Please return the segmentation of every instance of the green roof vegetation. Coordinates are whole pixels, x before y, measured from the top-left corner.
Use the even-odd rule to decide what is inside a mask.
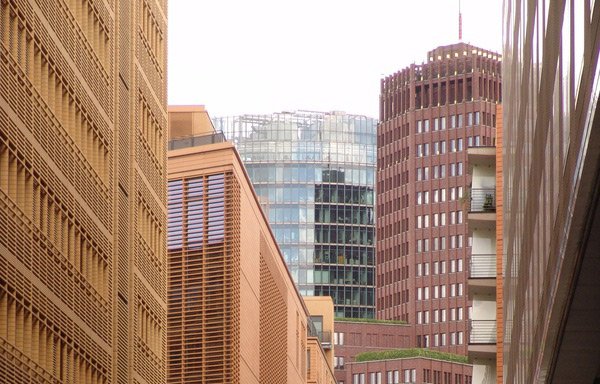
[[[367,318],[349,318],[337,317],[336,316],[335,321],[353,322],[370,323],[391,324],[408,324],[404,321],[398,320],[383,320]]]
[[[467,363],[468,361],[466,356],[436,351],[420,348],[411,348],[409,349],[399,349],[383,351],[377,351],[365,352],[357,354],[355,358],[355,362],[361,362],[379,360],[390,360],[402,358],[407,358],[422,357],[440,360],[462,363]]]

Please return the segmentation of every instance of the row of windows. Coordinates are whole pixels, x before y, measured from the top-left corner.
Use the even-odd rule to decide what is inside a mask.
[[[353,285],[367,285],[372,286],[375,284],[374,279],[374,268],[356,267],[316,266],[315,265],[314,276],[314,284],[330,284]],[[307,281],[307,283],[311,283],[311,281]]]
[[[446,129],[446,117],[436,117],[431,120],[427,119],[423,120],[416,120],[416,133],[424,133],[430,131],[430,124],[432,131],[438,131]],[[464,115],[463,114],[451,115],[449,117],[449,129],[463,127],[463,116],[466,116],[466,126],[480,125],[480,112],[469,112]]]
[[[450,317],[450,321],[462,321],[464,318],[464,311],[462,307],[454,307],[449,309]],[[436,309],[432,311],[433,313],[433,323],[445,322],[448,321],[446,316],[447,312],[446,309]],[[417,324],[430,324],[430,311],[417,311]]]
[[[332,203],[354,204],[367,205],[372,205],[374,202],[374,193],[372,187],[362,187],[351,185],[331,185],[324,184],[315,186],[315,202]],[[371,183],[372,186],[375,183]]]
[[[431,290],[433,293],[433,297],[430,297],[430,287],[417,287],[417,301],[433,299],[443,298],[447,298],[447,292],[446,285],[434,285]],[[448,284],[449,290],[449,297],[459,297],[464,295],[463,283],[452,283]]]
[[[320,223],[337,223],[363,225],[374,225],[373,207],[350,206],[342,205],[317,205],[315,208],[315,222]]]
[[[437,261],[430,263],[429,262],[419,263],[416,264],[416,277],[427,276],[431,274],[436,275],[443,274],[447,273],[446,267],[447,261],[443,260],[444,261]],[[463,272],[463,259],[453,259],[448,261],[450,266],[449,273]],[[430,269],[430,265],[432,266],[431,271]]]
[[[315,237],[317,243],[332,243],[356,245],[374,245],[374,228],[370,227],[360,227],[340,226],[332,225],[328,226],[324,225],[317,225],[315,229],[316,236]]]
[[[342,183],[362,185],[372,185],[374,181],[374,171],[373,167],[347,167],[343,169],[331,170],[327,169],[323,170],[320,166],[312,164],[249,164],[246,168],[252,183],[320,183],[324,182],[329,183]]]
[[[447,345],[446,337],[446,333],[437,334],[437,333],[433,335],[433,343],[431,343],[431,339],[430,335],[417,335],[417,347],[422,348],[434,347],[445,346]],[[449,332],[449,345],[464,345],[464,334],[461,330],[457,332]],[[431,382],[430,380],[426,382]],[[437,381],[440,383],[442,381]]]
[[[416,253],[420,253],[432,251],[445,250],[446,248],[446,237],[432,237],[431,242],[432,245],[430,249],[430,240],[429,238],[421,239],[416,240]],[[448,235],[449,241],[449,249],[455,249],[463,247],[463,235]],[[469,238],[469,242],[472,242],[471,238]]]
[[[430,214],[424,215],[417,215],[415,224],[417,229],[429,228],[430,224]],[[442,213],[436,213],[431,215],[432,219],[432,227],[445,226],[446,224],[446,213],[444,212]],[[449,212],[450,221],[449,225],[460,224],[463,222],[463,211],[453,211]]]
[[[403,369],[402,371],[398,370],[388,370],[385,383],[382,380],[382,372],[368,372],[369,382],[365,381],[367,373],[355,373],[352,377],[352,384],[400,384],[406,383],[413,384],[417,382],[416,369]],[[445,372],[437,370],[433,370],[433,378],[431,369],[423,369],[423,376],[420,382],[438,384],[452,384],[452,378],[453,374],[450,372]],[[472,376],[455,373],[454,376],[454,384],[472,384]],[[401,382],[400,372],[402,372],[402,380]],[[342,359],[342,366],[343,364],[343,357]],[[344,384],[342,381],[340,384]],[[465,379],[463,383],[463,378]]]
[[[400,370],[391,370],[387,371],[387,379],[385,383],[382,380],[382,372],[369,372],[368,375],[369,379],[368,383],[365,382],[365,373],[361,373],[353,374],[353,384],[390,384],[411,383],[416,383],[416,369],[402,369],[403,375],[403,381],[400,381]]]
[[[321,245],[315,246],[314,261],[316,263],[341,264],[360,265],[374,265],[374,251],[373,247],[356,246],[346,245],[331,246]]]

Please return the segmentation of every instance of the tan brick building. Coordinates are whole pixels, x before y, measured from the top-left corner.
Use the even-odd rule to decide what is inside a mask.
[[[170,142],[169,163],[168,208],[169,212],[168,239],[169,280],[168,383],[200,382],[205,383],[334,383],[333,373],[317,337],[308,338],[309,312],[293,282],[237,152],[234,146],[217,133],[191,127],[206,121],[200,107],[172,109],[169,116],[178,128],[177,138]],[[323,315],[318,310],[313,313],[326,319],[333,314]]]
[[[0,0],[0,381],[4,383],[138,383],[159,384],[165,382],[166,276],[165,224],[166,220],[166,43],[167,5],[165,0],[128,1],[60,1]]]

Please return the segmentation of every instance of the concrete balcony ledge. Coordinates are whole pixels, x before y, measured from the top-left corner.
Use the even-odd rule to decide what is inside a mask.
[[[496,151],[496,147],[469,147],[467,150],[469,164],[472,166],[495,166]]]

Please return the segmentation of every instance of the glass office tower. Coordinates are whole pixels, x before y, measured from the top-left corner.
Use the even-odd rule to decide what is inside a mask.
[[[215,128],[224,132],[235,144],[240,154],[294,279],[302,295],[332,296],[337,317],[374,317],[375,264],[374,255],[374,181],[376,154],[376,119],[337,112],[326,113],[299,111],[276,113],[269,115],[247,115],[213,119]]]

